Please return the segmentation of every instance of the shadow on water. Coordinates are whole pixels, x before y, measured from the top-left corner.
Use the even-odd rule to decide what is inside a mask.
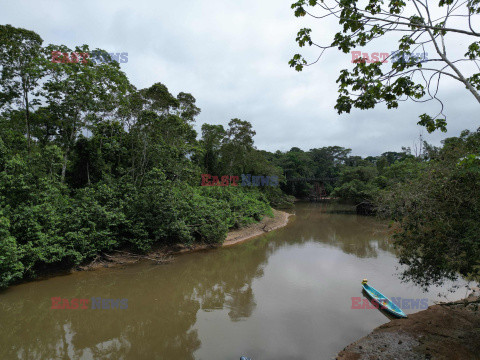
[[[383,315],[389,320],[392,320],[398,318],[393,315],[379,306],[379,308],[378,309],[374,309],[376,310]],[[372,303],[372,301],[370,297],[369,297],[367,293],[363,288],[361,292],[362,294],[364,299],[368,301],[370,302],[368,303]],[[372,306],[374,306],[373,304]]]

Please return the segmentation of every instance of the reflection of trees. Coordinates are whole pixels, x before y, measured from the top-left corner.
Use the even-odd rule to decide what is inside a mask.
[[[232,248],[181,256],[173,263],[163,266],[147,264],[134,265],[122,270],[113,269],[54,278],[46,281],[26,284],[12,288],[0,295],[0,359],[77,359],[81,358],[108,359],[194,359],[193,354],[201,345],[195,325],[198,311],[226,309],[231,320],[238,321],[251,315],[256,305],[251,285],[254,278],[260,274],[268,256],[268,241],[264,239],[253,246],[246,244]],[[106,298],[128,298],[129,307],[125,310],[50,310],[52,296],[68,298],[90,298],[97,295]]]
[[[253,292],[250,286],[245,290],[238,290],[231,294],[231,298],[227,300],[227,305],[230,309],[229,315],[232,321],[238,321],[251,315],[256,305]]]
[[[124,269],[111,269],[104,271],[87,272],[14,287],[0,294],[0,359],[78,359],[82,358],[105,359],[194,359],[194,353],[201,345],[196,327],[198,311],[226,310],[231,321],[239,321],[251,316],[256,306],[252,283],[255,278],[263,276],[263,268],[270,254],[285,246],[296,245],[312,241],[325,243],[340,248],[347,253],[362,257],[375,257],[378,250],[393,251],[384,234],[378,231],[385,229],[373,218],[334,213],[327,207],[318,209],[314,204],[299,204],[296,208],[296,218],[293,225],[234,247],[180,256],[172,263],[164,266],[141,264],[129,266]],[[52,310],[50,298],[55,296],[70,298],[90,298],[97,295],[106,298],[128,298],[129,307],[125,310]]]
[[[377,257],[378,249],[394,253],[393,244],[387,240],[387,227],[379,222],[376,218],[357,215],[352,214],[348,212],[348,207],[328,204],[324,203],[305,203],[296,206],[296,225],[282,230],[291,234],[286,235],[287,242],[298,243],[302,243],[312,241],[325,243],[340,248],[347,254],[353,254],[362,258]],[[300,227],[301,233],[297,232]]]

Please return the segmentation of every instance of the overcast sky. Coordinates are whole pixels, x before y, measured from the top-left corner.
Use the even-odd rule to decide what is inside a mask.
[[[111,52],[128,52],[128,62],[120,65],[136,88],[148,87],[156,82],[163,82],[175,96],[180,91],[193,93],[202,112],[197,121],[197,130],[204,123],[226,125],[232,117],[251,122],[256,133],[255,144],[259,149],[284,151],[296,146],[306,150],[311,148],[335,145],[351,148],[356,155],[377,155],[387,150],[400,151],[402,146],[412,146],[421,132],[427,141],[437,144],[446,136],[456,136],[464,129],[476,130],[480,125],[479,106],[474,97],[458,83],[445,81],[439,93],[446,106],[444,111],[448,121],[448,133],[429,134],[417,125],[418,115],[426,112],[434,116],[439,110],[438,104],[402,103],[397,110],[387,110],[384,104],[373,110],[354,110],[349,114],[338,115],[334,109],[338,86],[335,82],[341,69],[352,67],[350,55],[334,50],[327,52],[317,64],[299,73],[288,67],[288,60],[300,50],[295,43],[296,31],[310,24],[313,28],[314,39],[329,44],[337,28],[333,22],[321,22],[295,18],[290,7],[292,0],[223,0],[195,1],[191,0],[157,1],[149,0],[43,1],[0,0],[0,23],[33,30],[43,38],[45,44],[64,44],[72,48],[87,43],[91,49],[101,48]],[[386,39],[366,50],[391,53],[395,48],[395,42]],[[461,54],[467,46],[454,39],[453,46],[458,45]],[[316,52],[303,50],[311,59],[315,59]]]

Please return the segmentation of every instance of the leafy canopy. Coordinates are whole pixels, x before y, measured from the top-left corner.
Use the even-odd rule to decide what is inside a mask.
[[[422,0],[395,1],[371,0],[299,0],[291,5],[297,17],[311,17],[322,23],[326,23],[329,17],[335,18],[342,29],[334,34],[331,43],[327,45],[318,44],[314,39],[310,28],[304,28],[298,31],[296,41],[300,47],[308,46],[316,48],[320,53],[319,58],[310,63],[300,54],[295,54],[289,62],[290,66],[301,72],[307,66],[317,63],[325,51],[334,48],[348,54],[351,50],[367,46],[379,38],[398,42],[395,61],[391,55],[384,59],[392,63],[385,63],[377,58],[372,60],[363,58],[356,59],[354,69],[342,69],[337,80],[339,93],[335,107],[339,114],[348,113],[354,108],[363,109],[372,109],[380,103],[385,103],[388,109],[397,108],[400,101],[412,100],[418,102],[433,100],[438,102],[440,110],[437,114],[421,114],[418,124],[425,126],[430,133],[436,130],[446,131],[447,122],[443,111],[444,105],[437,95],[441,85],[446,86],[447,82],[443,78],[457,80],[480,104],[480,75],[478,64],[480,57],[480,29],[476,28],[480,12],[480,0],[470,0],[463,2],[448,0],[443,0],[433,3]],[[453,48],[465,46],[462,50],[463,56],[452,56]],[[428,58],[416,55],[419,53],[428,54]]]

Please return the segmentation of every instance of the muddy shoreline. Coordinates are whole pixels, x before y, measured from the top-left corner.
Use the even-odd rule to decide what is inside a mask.
[[[480,359],[480,292],[477,290],[464,300],[434,305],[425,310],[410,315],[405,319],[395,319],[374,329],[371,333],[344,348],[337,356],[336,360],[405,359]]]
[[[274,218],[265,217],[260,222],[252,224],[243,228],[235,230],[229,231],[229,232],[222,246],[224,247],[233,245],[253,238],[282,227],[287,226],[289,217],[293,214],[273,209],[274,214]]]
[[[142,255],[132,253],[122,250],[118,250],[108,254],[101,254],[89,263],[78,267],[71,271],[87,271],[118,266],[135,263],[141,260],[146,260],[161,264],[169,262],[173,260],[173,256],[198,251],[230,246],[246,241],[276,229],[287,226],[289,217],[293,214],[273,209],[274,217],[272,218],[265,216],[260,222],[251,224],[241,228],[229,231],[226,238],[222,244],[196,244],[189,246],[178,244],[171,246],[162,246],[155,248],[146,254]]]

